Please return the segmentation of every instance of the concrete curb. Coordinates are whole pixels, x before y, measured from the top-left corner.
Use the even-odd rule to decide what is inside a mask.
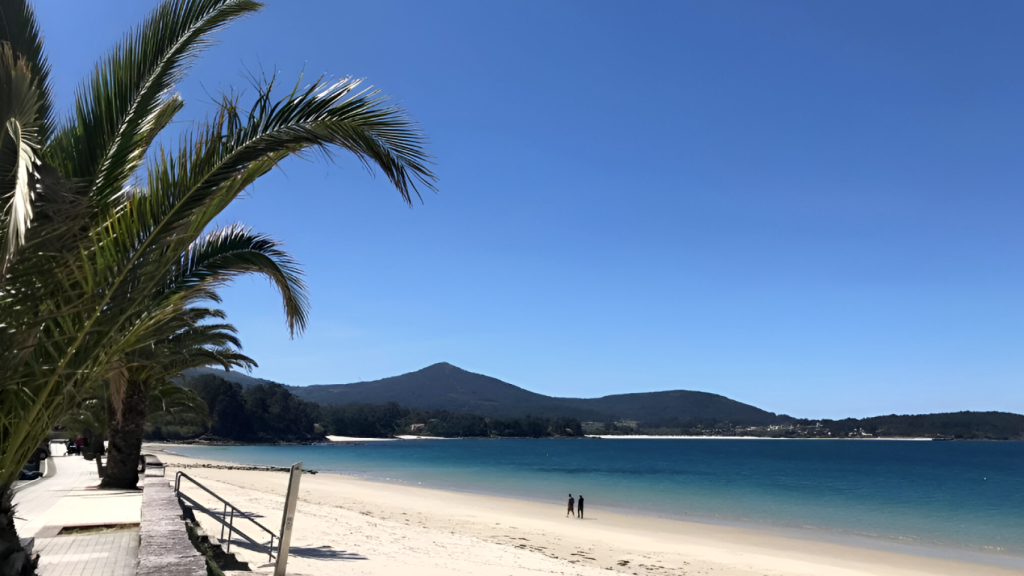
[[[145,481],[142,506],[141,538],[137,576],[205,576],[207,572],[206,567],[206,560],[195,548],[189,539],[180,506],[167,480],[159,477],[147,477]]]
[[[56,473],[56,467],[52,461],[52,455],[39,463],[43,469],[43,475],[35,480],[23,481],[19,484],[16,482],[12,487],[12,493],[16,493],[25,488],[37,485],[47,479],[54,476]]]

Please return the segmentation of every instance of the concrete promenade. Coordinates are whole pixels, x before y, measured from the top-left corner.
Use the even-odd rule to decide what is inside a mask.
[[[100,490],[96,488],[100,481],[94,461],[87,461],[78,456],[61,456],[63,450],[54,443],[54,455],[46,464],[55,467],[55,472],[44,479],[36,480],[17,487],[14,499],[16,506],[16,527],[21,538],[35,538],[34,551],[40,555],[39,573],[43,576],[135,576],[139,552],[142,491]]]

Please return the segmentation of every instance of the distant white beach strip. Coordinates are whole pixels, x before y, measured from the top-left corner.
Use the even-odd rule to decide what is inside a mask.
[[[674,436],[662,435],[585,435],[586,438],[605,439],[674,439],[697,440],[827,440],[882,441],[932,441],[932,438],[873,438],[869,437],[855,438],[792,438],[784,437],[780,438],[751,436],[682,436],[678,435]]]
[[[669,435],[585,435],[586,438],[607,439],[720,439],[724,440],[735,439],[746,439],[769,440],[777,438],[773,438],[750,436],[687,436],[677,435],[673,436]]]
[[[327,435],[326,439],[331,442],[367,442],[390,441],[395,441],[397,438],[366,438],[342,436]]]
[[[446,438],[426,436],[406,435],[402,435],[391,438],[367,438],[340,436],[327,435],[326,439],[331,442],[386,442],[402,440],[449,440],[455,438]]]

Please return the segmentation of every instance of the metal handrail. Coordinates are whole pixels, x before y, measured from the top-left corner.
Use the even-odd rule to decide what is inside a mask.
[[[181,493],[177,496],[182,500],[186,501],[193,509],[198,509],[218,521],[222,524],[222,530],[221,537],[223,540],[223,527],[229,526],[229,532],[226,552],[230,552],[230,548],[231,538],[236,534],[259,549],[267,545],[257,541],[238,528],[233,526],[233,514],[231,524],[226,523],[217,517],[217,513],[210,510],[187,495]],[[271,535],[271,547],[268,555],[270,560],[274,560],[273,547],[273,535]]]
[[[212,491],[193,478],[179,470],[176,474],[174,492],[179,498],[187,501],[193,508],[197,508],[222,524],[221,539],[224,540],[224,528],[228,528],[227,548],[225,552],[230,552],[232,534],[236,533],[255,546],[260,547],[265,546],[232,525],[236,511],[240,517],[251,522],[270,535],[270,541],[268,553],[269,559],[274,560],[274,542],[275,538],[280,542],[280,536],[258,522],[246,513]],[[215,513],[185,494],[181,492],[180,487],[182,477],[186,479],[225,505],[220,517]],[[230,520],[226,522],[223,518],[227,516],[230,508]]]

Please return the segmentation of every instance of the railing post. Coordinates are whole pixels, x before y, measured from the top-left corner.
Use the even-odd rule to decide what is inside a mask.
[[[232,505],[231,514],[229,528],[228,533],[227,548],[226,552],[230,554],[230,549],[231,541],[233,533],[233,518],[235,509]],[[223,529],[223,523],[222,525],[222,531]]]
[[[222,523],[222,528],[220,538],[222,541],[224,538],[224,528],[225,526],[222,520],[221,525]],[[222,519],[224,517],[223,516],[227,516],[227,503],[224,504],[224,509],[222,515]]]
[[[274,571],[274,576],[286,576],[286,566],[298,495],[299,486],[302,472],[302,462],[298,462],[291,467],[280,536],[279,543],[279,551]]]

